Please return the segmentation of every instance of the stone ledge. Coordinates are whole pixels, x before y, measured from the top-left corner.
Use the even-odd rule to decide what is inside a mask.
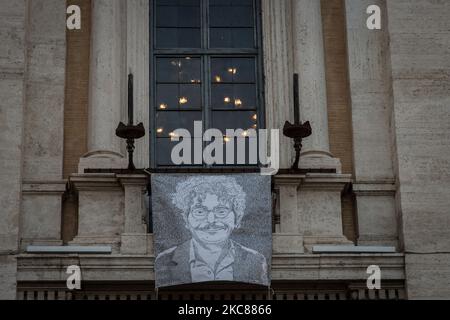
[[[374,182],[376,181],[368,182],[362,181],[358,181],[353,183],[353,190],[356,195],[367,196],[391,196],[395,195],[397,188],[394,181],[384,181]]]
[[[23,194],[28,195],[32,194],[47,195],[62,195],[66,190],[67,180],[61,180],[57,181],[22,181],[22,190]]]
[[[149,255],[134,256],[128,255],[81,255],[77,254],[57,255],[41,255],[23,254],[17,256],[18,281],[63,281],[67,280],[66,268],[71,265],[81,265],[83,279],[87,281],[131,281],[154,280],[154,257]],[[272,277],[273,281],[282,280],[296,280],[300,281],[307,280],[367,280],[367,275],[366,271],[368,266],[373,265],[381,266],[383,280],[404,280],[404,254],[319,254],[315,255],[305,254],[274,254],[272,264]]]
[[[87,173],[85,174],[74,174],[69,177],[70,184],[74,187],[76,191],[118,191],[123,190],[117,178],[116,174],[110,173],[98,174],[100,173]]]
[[[297,185],[305,189],[329,190],[334,191],[337,189],[342,189],[344,185],[352,182],[352,175],[348,174],[330,173],[307,173],[303,174],[285,174],[275,175],[274,180],[276,185]]]

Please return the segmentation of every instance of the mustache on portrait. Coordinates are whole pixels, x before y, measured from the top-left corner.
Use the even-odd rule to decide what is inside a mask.
[[[221,223],[213,222],[215,223],[208,223],[200,225],[198,228],[195,229],[203,231],[213,229],[227,229],[227,226],[225,224]]]

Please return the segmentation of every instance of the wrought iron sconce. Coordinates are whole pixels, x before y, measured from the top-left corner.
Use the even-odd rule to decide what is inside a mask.
[[[136,168],[133,161],[133,153],[135,149],[134,143],[136,139],[139,139],[145,136],[145,129],[143,123],[139,123],[138,125],[133,125],[134,119],[133,120],[134,115],[133,90],[133,75],[129,73],[128,78],[128,125],[126,125],[122,122],[120,122],[118,127],[116,130],[116,136],[126,140],[129,160],[128,165],[128,170],[134,171]]]
[[[285,124],[283,130],[283,134],[288,137],[294,140],[294,144],[295,154],[296,154],[294,163],[292,167],[293,170],[299,170],[299,165],[300,155],[302,147],[302,139],[309,137],[312,133],[312,129],[309,121],[302,124],[300,121],[299,110],[299,79],[298,74],[294,74],[294,124],[291,124],[288,120]]]

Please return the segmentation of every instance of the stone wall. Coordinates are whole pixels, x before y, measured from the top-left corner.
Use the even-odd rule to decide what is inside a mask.
[[[365,245],[398,245],[397,219],[395,208],[395,182],[393,168],[393,162],[391,134],[392,130],[391,117],[392,108],[391,89],[391,77],[389,41],[386,19],[382,20],[382,30],[369,30],[366,25],[367,18],[366,9],[369,5],[375,4],[380,6],[383,16],[385,16],[385,0],[346,0],[347,38],[349,73],[352,110],[352,128],[354,148],[354,178],[353,189],[356,195],[356,205],[358,224],[358,244]]]
[[[413,0],[387,0],[387,7],[391,53],[394,101],[393,120],[395,126],[394,139],[397,155],[396,163],[399,188],[397,200],[402,219],[403,241],[406,254],[406,270],[408,293],[408,298],[450,298],[450,227],[450,143],[450,19],[450,1]]]
[[[0,299],[14,299],[16,292],[16,261],[12,255],[18,251],[18,241],[20,206],[21,194],[22,160],[23,117],[25,90],[24,78],[26,73],[26,59],[25,52],[27,16],[27,5],[25,0],[16,1],[0,0],[0,7],[0,104]]]
[[[26,89],[23,116],[23,144],[22,167],[23,171],[22,182],[22,195],[20,244],[22,249],[29,244],[61,244],[61,222],[62,196],[65,190],[65,182],[63,178],[64,102],[66,62],[66,6],[65,1],[55,0],[28,0],[28,17],[26,51],[27,58],[25,83]]]

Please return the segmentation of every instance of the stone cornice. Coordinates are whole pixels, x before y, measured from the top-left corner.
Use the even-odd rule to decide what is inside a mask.
[[[69,179],[70,183],[76,191],[119,191],[123,189],[120,184],[116,174],[111,173],[100,174],[96,173],[92,174],[75,174],[71,175]]]
[[[347,183],[351,183],[352,179],[351,174],[328,174],[310,173],[312,174],[307,174],[305,179],[301,182],[300,188],[304,190],[310,190],[333,191],[342,191]]]
[[[117,175],[117,178],[122,185],[139,185],[144,186],[148,183],[149,179],[147,175],[143,174],[121,174]]]
[[[387,180],[385,181],[358,181],[353,183],[353,190],[356,195],[369,196],[391,196],[395,195],[397,188],[395,182],[391,180]]]
[[[26,195],[62,195],[66,190],[67,180],[60,180],[56,181],[23,181],[22,186],[22,193]]]
[[[125,281],[154,280],[154,257],[149,255],[136,256],[116,255],[79,255],[75,254],[59,255],[45,255],[23,254],[17,256],[18,266],[18,281],[63,281],[67,280],[66,268],[71,265],[81,265],[83,280],[88,281]],[[404,280],[404,254],[398,253],[394,254],[274,254],[272,264],[272,280],[294,280],[298,281],[319,280],[367,280],[367,268],[371,265],[378,265],[382,271],[384,280]]]

